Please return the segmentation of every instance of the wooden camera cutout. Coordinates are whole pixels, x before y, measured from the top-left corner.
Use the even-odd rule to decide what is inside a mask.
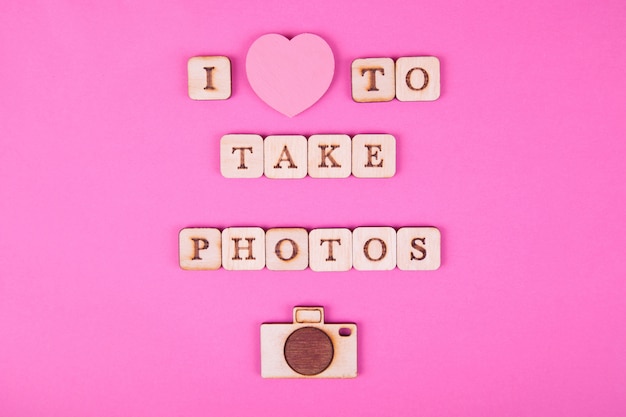
[[[294,307],[293,312],[293,323],[265,323],[261,325],[261,374],[263,378],[353,378],[357,376],[357,325],[352,323],[328,324],[324,322],[324,307]]]

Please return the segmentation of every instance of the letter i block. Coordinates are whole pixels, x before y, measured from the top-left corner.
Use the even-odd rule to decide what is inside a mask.
[[[276,178],[297,179],[304,178],[307,174],[307,141],[305,137],[300,135],[277,135],[266,137],[264,143],[264,172],[266,177],[271,178]]]
[[[440,63],[437,57],[426,56],[424,57],[405,57],[399,58],[396,62],[396,96],[399,101],[432,101],[437,100],[440,96]]]
[[[396,266],[396,232],[394,228],[390,227],[359,227],[353,230],[353,260],[354,268],[358,270],[393,270]]]
[[[222,233],[222,264],[226,270],[262,270],[265,266],[265,233],[263,229],[257,227],[241,228],[234,227],[224,229]]]
[[[315,271],[349,271],[352,267],[352,232],[348,229],[336,228],[330,229],[314,229],[310,232],[309,237],[310,268]]]
[[[188,60],[188,91],[189,97],[195,100],[224,100],[230,98],[231,94],[231,64],[229,58],[222,56],[206,56],[202,57],[193,57]]]
[[[397,233],[397,265],[400,270],[435,270],[439,268],[441,263],[441,235],[439,230],[434,227],[405,227],[399,229]]]
[[[220,144],[220,168],[223,176],[229,178],[257,178],[263,175],[264,148],[262,136],[253,134],[230,134],[222,136]]]
[[[308,142],[308,175],[314,178],[347,178],[351,175],[352,153],[351,139],[348,135],[342,134],[320,134],[310,136]]]
[[[181,269],[190,270],[215,270],[221,268],[222,253],[221,246],[222,244],[221,233],[219,229],[211,228],[185,228],[180,231],[179,236],[179,261]]]
[[[355,136],[352,141],[352,172],[355,177],[364,178],[385,178],[394,177],[396,170],[396,142],[394,136],[387,134],[360,134]]]
[[[354,60],[352,64],[352,96],[354,101],[359,102],[386,102],[395,99],[395,62],[390,58],[366,58]]]
[[[309,263],[308,233],[306,229],[300,228],[273,228],[266,231],[266,267],[271,270],[303,270],[307,268]]]

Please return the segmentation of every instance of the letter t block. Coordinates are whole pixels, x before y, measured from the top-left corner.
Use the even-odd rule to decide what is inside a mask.
[[[222,175],[227,178],[257,178],[263,176],[264,162],[264,146],[262,137],[254,134],[228,134],[221,137],[220,148],[220,167]]]
[[[390,58],[366,58],[354,60],[352,64],[352,96],[354,101],[359,102],[386,102],[395,99],[395,62]]]

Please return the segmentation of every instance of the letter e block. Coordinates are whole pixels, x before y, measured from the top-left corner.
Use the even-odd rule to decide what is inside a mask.
[[[317,271],[349,271],[352,267],[352,234],[349,229],[337,228],[330,228],[328,229],[313,229],[309,234],[309,250],[310,258],[309,265],[312,270]]]
[[[266,267],[271,270],[302,270],[306,269],[309,263],[309,254],[308,247],[309,243],[307,230],[302,228],[273,228],[266,231]]]
[[[264,172],[266,177],[277,179],[281,178],[288,179],[304,178],[307,173],[307,142],[305,136],[295,135],[276,135],[266,137],[264,143]]]
[[[405,227],[398,230],[397,235],[397,265],[400,270],[435,270],[439,268],[441,264],[441,235],[439,230],[434,227]]]
[[[263,229],[256,227],[242,228],[235,227],[224,229],[222,233],[222,263],[225,269],[230,270],[260,270],[264,268],[265,264],[265,233]]]
[[[385,178],[394,177],[396,170],[396,142],[394,137],[389,134],[358,134],[352,140],[352,172],[355,177],[364,178]]]
[[[202,57],[193,57],[188,60],[188,91],[189,97],[195,100],[224,100],[230,98],[231,94],[231,64],[229,58],[222,56],[206,56]]]
[[[263,176],[263,163],[264,159],[263,154],[263,137],[253,134],[228,134],[221,137],[220,148],[220,169],[223,176],[227,178],[257,178]]]
[[[222,251],[221,248],[222,243],[220,230],[213,228],[184,228],[179,233],[179,263],[181,268],[187,270],[218,270],[221,266]]]
[[[396,62],[396,96],[399,101],[432,101],[437,100],[440,96],[440,63],[438,58],[430,56],[425,57],[405,57],[399,58]]]
[[[353,264],[355,269],[360,270],[393,270],[396,266],[396,230],[390,227],[359,227],[353,230]]]
[[[354,101],[359,102],[386,102],[395,99],[395,66],[394,61],[390,58],[366,58],[354,60],[352,64],[352,96]]]

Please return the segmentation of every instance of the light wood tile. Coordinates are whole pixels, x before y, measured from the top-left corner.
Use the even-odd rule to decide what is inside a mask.
[[[258,227],[233,227],[224,229],[222,233],[222,263],[225,269],[232,270],[259,270],[264,268],[265,264],[265,234],[264,230]]]
[[[397,265],[400,270],[435,270],[439,268],[441,264],[441,235],[439,230],[434,227],[405,227],[399,229],[397,233]]]
[[[307,174],[307,141],[305,137],[300,135],[273,135],[265,137],[264,144],[264,172],[266,177],[276,179],[293,179],[304,178]]]
[[[351,158],[352,152],[351,139],[348,135],[342,134],[317,134],[308,138],[308,175],[314,178],[345,178],[351,175]]]
[[[325,323],[323,317],[323,307],[295,307],[294,312],[294,317],[299,316],[298,310],[307,310],[307,316],[313,316],[314,310],[318,310],[321,321],[306,320],[301,322],[295,320],[291,323],[263,323],[260,328],[261,368],[261,374],[263,378],[353,378],[357,376],[357,325],[353,323]]]
[[[308,249],[309,243],[307,230],[302,228],[273,228],[266,231],[266,267],[271,270],[303,270],[308,267],[309,259],[309,253]]]
[[[393,100],[395,97],[395,66],[394,61],[390,58],[365,58],[354,60],[352,64],[352,96],[354,101],[359,102],[384,102]]]
[[[188,59],[188,91],[189,97],[195,100],[224,100],[230,98],[231,94],[231,64],[229,58],[222,56],[199,56]]]
[[[263,176],[264,160],[263,153],[264,151],[263,138],[255,134],[228,134],[221,137],[220,148],[220,169],[223,176],[229,178],[257,178]]]
[[[359,227],[353,230],[353,265],[356,270],[393,270],[396,266],[396,230],[390,227]]]
[[[352,234],[349,229],[341,228],[330,228],[326,229],[314,229],[309,232],[309,267],[315,271],[349,271],[352,267]]]
[[[221,233],[219,229],[211,228],[185,228],[180,231],[179,236],[179,261],[181,269],[190,270],[215,270],[221,268],[221,258],[222,254],[221,247]]]
[[[432,101],[437,100],[440,96],[440,63],[438,58],[429,56],[423,57],[405,57],[399,58],[396,62],[396,96],[399,101]]]
[[[360,134],[353,137],[352,142],[352,173],[355,177],[364,178],[385,178],[394,177],[396,170],[396,140],[391,134]]]

